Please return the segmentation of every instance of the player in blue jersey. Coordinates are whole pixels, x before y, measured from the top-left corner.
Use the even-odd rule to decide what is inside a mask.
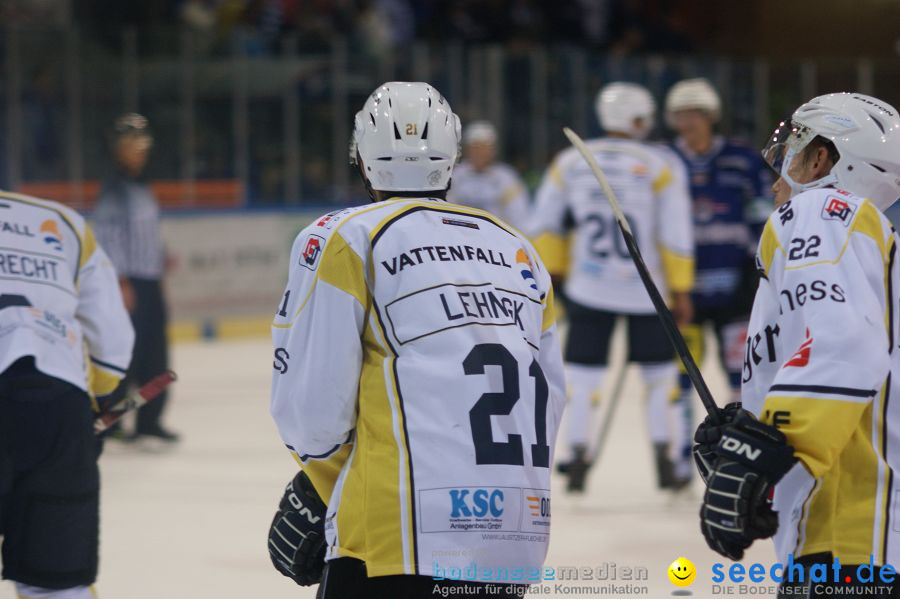
[[[720,115],[720,97],[707,79],[684,79],[672,87],[666,98],[666,122],[678,135],[672,147],[686,165],[693,205],[696,270],[696,280],[692,295],[695,310],[693,322],[682,330],[695,358],[701,363],[705,353],[704,340],[706,327],[712,327],[716,336],[720,361],[728,376],[733,401],[740,400],[741,376],[747,325],[757,283],[753,253],[766,218],[772,209],[771,187],[772,174],[757,150],[725,138],[715,132],[715,127]],[[686,374],[681,373],[677,412],[684,421],[683,452],[676,464],[676,476],[687,482],[693,469],[690,456],[691,436],[693,430],[691,405],[692,387]]]

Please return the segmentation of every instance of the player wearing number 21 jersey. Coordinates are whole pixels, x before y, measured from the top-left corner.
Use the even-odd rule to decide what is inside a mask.
[[[550,519],[550,464],[564,401],[562,362],[556,334],[551,280],[529,241],[488,212],[429,198],[428,191],[391,197],[391,189],[366,162],[366,177],[389,199],[325,215],[300,233],[292,249],[289,279],[273,328],[275,365],[271,408],[284,442],[293,450],[326,506],[327,563],[347,558],[363,561],[368,578],[404,575],[431,577],[451,568],[466,569],[477,563],[479,579],[494,580],[499,568],[541,568],[548,547]],[[425,84],[390,83],[376,91],[366,106],[392,103],[393,113],[421,85],[430,107],[429,140],[435,145],[445,100]],[[397,147],[418,144],[425,125],[399,118]],[[376,118],[363,113],[357,136],[370,135]],[[456,137],[447,152],[455,155]]]

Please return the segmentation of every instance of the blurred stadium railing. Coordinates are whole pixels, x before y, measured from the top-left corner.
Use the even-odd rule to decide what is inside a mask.
[[[428,80],[441,90],[464,120],[487,118],[499,127],[503,154],[533,182],[554,152],[565,144],[559,128],[567,124],[589,135],[597,131],[592,109],[593,94],[606,82],[621,79],[643,82],[661,99],[670,85],[685,76],[707,76],[721,89],[724,107],[723,130],[758,144],[778,119],[803,100],[821,92],[855,89],[891,99],[898,95],[900,68],[896,59],[804,61],[729,60],[705,57],[614,56],[571,46],[510,46],[413,43],[408,52],[365,53],[346,39],[335,39],[327,51],[301,51],[298,37],[285,37],[279,54],[257,52],[254,37],[237,31],[227,43],[213,43],[207,35],[167,29],[153,35],[125,29],[113,40],[84,36],[74,29],[46,31],[6,30],[2,32],[3,91],[0,184],[6,188],[45,191],[76,206],[89,209],[96,183],[108,168],[107,131],[114,116],[129,109],[148,115],[157,141],[148,174],[152,180],[165,182],[165,206],[187,208],[342,204],[356,202],[364,196],[346,160],[353,113],[375,86],[385,80]]]
[[[897,101],[900,96],[900,65],[896,59],[831,59],[821,61],[728,59],[711,57],[619,56],[570,45],[493,45],[416,41],[404,52],[365,52],[350,38],[335,37],[326,48],[308,49],[296,35],[283,38],[274,51],[246,32],[236,32],[225,39],[170,28],[148,33],[126,28],[105,36],[87,35],[73,28],[40,31],[10,28],[0,30],[0,86],[0,187],[60,200],[89,213],[101,180],[109,168],[108,132],[115,115],[129,110],[147,114],[156,140],[147,173],[167,213],[163,231],[175,265],[167,284],[178,337],[262,331],[280,296],[292,237],[325,207],[364,202],[364,192],[346,158],[354,113],[377,84],[386,80],[427,80],[441,90],[464,121],[487,118],[499,127],[501,152],[534,186],[551,156],[566,144],[560,130],[565,124],[588,136],[598,132],[592,106],[595,93],[606,82],[623,79],[645,83],[660,101],[671,84],[686,76],[706,76],[716,84],[723,97],[723,130],[758,146],[774,124],[800,102],[816,94],[851,88]],[[667,135],[659,118],[658,137]]]

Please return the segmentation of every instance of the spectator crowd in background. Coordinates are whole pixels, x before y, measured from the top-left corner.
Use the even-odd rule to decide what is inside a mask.
[[[348,36],[375,53],[389,51],[420,38],[437,41],[452,39],[470,43],[528,44],[542,42],[563,42],[590,45],[619,52],[679,52],[695,48],[675,0],[574,0],[563,2],[532,0],[151,0],[127,3],[117,0],[7,0],[0,5],[0,21],[25,27],[67,23],[71,19],[90,29],[94,35],[111,37],[126,27],[152,28],[180,24],[208,35],[226,46],[236,31],[250,33],[249,51],[260,53],[277,51],[284,36],[298,34],[303,50],[327,49],[335,35]]]
[[[496,125],[499,151],[533,189],[547,157],[566,143],[559,130],[566,124],[592,136],[599,131],[589,115],[587,94],[612,80],[646,84],[658,101],[679,78],[704,76],[723,90],[722,131],[759,142],[784,109],[815,93],[850,88],[894,98],[900,78],[894,13],[900,19],[900,3],[858,0],[859,5],[878,3],[878,8],[841,19],[853,4],[837,0],[817,0],[817,11],[804,11],[814,0],[723,3],[710,0],[272,0],[0,0],[0,177],[0,188],[20,189],[23,183],[63,185],[66,193],[107,176],[109,115],[138,110],[150,119],[160,148],[146,168],[153,180],[186,182],[185,205],[195,206],[195,181],[234,182],[238,206],[347,202],[364,194],[345,158],[353,111],[378,80],[428,80],[444,92],[465,122],[488,118]],[[838,28],[840,37],[855,39],[852,54],[838,45],[817,46],[817,55],[810,57],[811,36],[827,37]],[[786,32],[784,28],[802,19],[812,26]],[[658,122],[655,134],[672,133]],[[92,195],[83,191],[74,202]]]

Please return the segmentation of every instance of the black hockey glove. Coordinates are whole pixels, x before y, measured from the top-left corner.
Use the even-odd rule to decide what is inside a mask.
[[[307,475],[301,470],[287,486],[269,530],[268,537],[268,547],[271,560],[276,569],[302,586],[309,586],[320,582],[325,564],[324,559],[326,547],[324,532],[326,506],[321,500]]]
[[[724,428],[731,425],[739,414],[744,411],[740,402],[733,402],[728,404],[723,408],[717,408],[719,424],[713,424],[711,417],[707,415],[703,422],[698,426],[694,436],[694,444],[692,449],[693,457],[696,467],[703,482],[707,483],[710,473],[714,468],[717,462],[715,450],[720,440]]]
[[[757,539],[771,537],[778,530],[777,514],[771,509],[770,494],[774,486],[794,464],[793,448],[787,444],[785,436],[775,428],[757,421],[749,412],[740,411],[731,425],[723,428],[716,450],[717,461],[709,476],[700,515],[702,532],[709,547],[721,555],[735,561],[742,559],[745,550]]]

